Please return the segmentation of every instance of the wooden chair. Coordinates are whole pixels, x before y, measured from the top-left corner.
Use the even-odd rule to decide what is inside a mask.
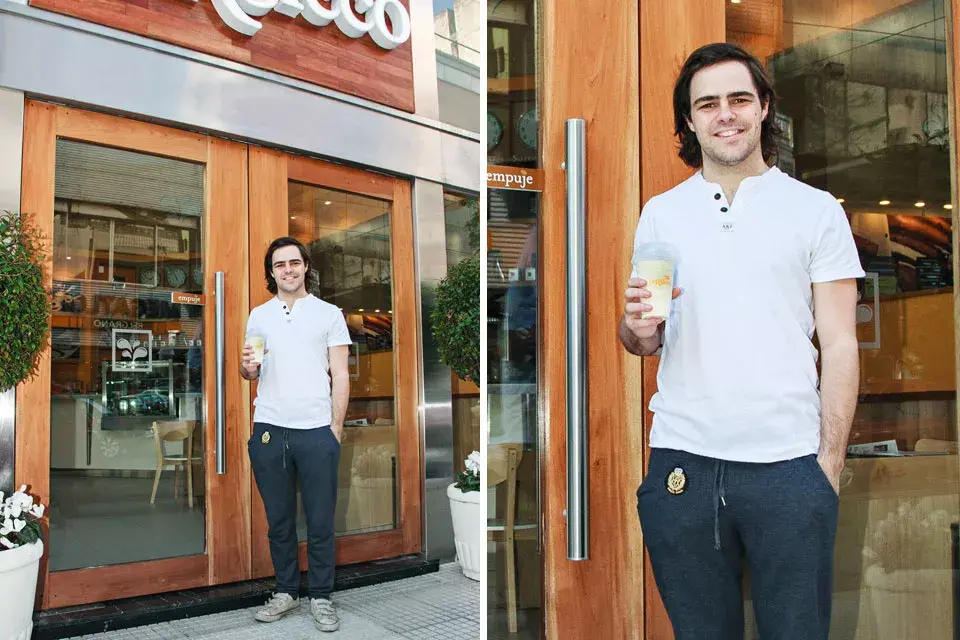
[[[174,465],[174,497],[177,497],[179,469],[184,468],[187,484],[188,503],[192,509],[194,501],[193,486],[193,473],[192,468],[194,463],[203,459],[193,455],[193,435],[196,425],[196,421],[154,421],[153,426],[153,432],[155,441],[157,457],[157,465],[150,503],[154,504],[163,467],[170,465]],[[182,455],[165,455],[163,442],[184,442]]]
[[[516,525],[517,484],[517,472],[523,453],[522,444],[489,444],[487,452],[487,488],[504,484],[506,492],[504,520],[496,519],[488,522],[488,540],[496,542],[502,540],[505,546],[505,577],[507,592],[508,631],[512,634],[517,633],[518,628],[517,611],[517,583],[515,551],[515,540],[535,540],[537,536],[537,527],[536,523]]]

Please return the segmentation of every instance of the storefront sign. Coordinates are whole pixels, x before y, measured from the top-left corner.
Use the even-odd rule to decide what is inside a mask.
[[[291,18],[301,16],[308,22],[318,27],[323,27],[333,22],[344,35],[353,38],[360,38],[368,34],[375,43],[383,49],[392,50],[408,40],[411,33],[411,25],[409,13],[399,0],[330,0],[330,8],[326,7],[318,0],[213,0],[213,4],[221,19],[231,28],[247,36],[253,36],[262,28],[262,24],[253,18],[275,11]],[[391,20],[388,26],[387,17]]]
[[[93,320],[94,327],[100,329],[144,329],[144,323],[132,321],[122,320],[100,319],[98,318]]]
[[[487,169],[487,187],[491,189],[503,189],[538,192],[543,190],[544,174],[542,170],[520,168],[503,166],[489,165]]]
[[[171,292],[171,302],[175,304],[179,304],[204,305],[204,296],[200,294],[194,294],[179,292]]]

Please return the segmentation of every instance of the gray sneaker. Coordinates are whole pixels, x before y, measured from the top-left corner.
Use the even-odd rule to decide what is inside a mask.
[[[288,613],[296,610],[300,608],[300,601],[285,593],[275,593],[267,602],[265,606],[256,612],[255,619],[262,622],[273,622],[278,620]]]
[[[339,630],[339,619],[335,608],[331,600],[322,598],[311,598],[311,612],[314,618],[316,627],[320,630],[326,632],[333,632]]]

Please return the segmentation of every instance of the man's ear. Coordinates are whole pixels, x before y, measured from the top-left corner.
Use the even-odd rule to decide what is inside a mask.
[[[769,106],[769,98],[763,105],[761,116],[761,121],[765,120],[768,114]]]

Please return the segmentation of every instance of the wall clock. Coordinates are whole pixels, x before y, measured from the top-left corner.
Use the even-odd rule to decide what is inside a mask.
[[[503,125],[497,116],[489,112],[487,114],[487,148],[488,152],[493,150],[501,142],[504,130]]]
[[[186,281],[187,276],[186,271],[183,267],[179,266],[166,267],[166,280],[168,285],[174,288],[181,288]]]
[[[531,109],[524,113],[519,119],[517,127],[518,133],[521,140],[525,145],[532,149],[536,149],[538,141],[538,115],[536,109]]]

